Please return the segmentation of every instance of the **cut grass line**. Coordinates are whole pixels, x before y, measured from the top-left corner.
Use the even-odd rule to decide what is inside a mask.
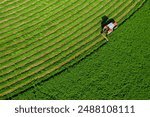
[[[30,0],[25,0],[27,1],[20,1],[22,2],[18,1],[20,2],[14,4],[14,7],[12,4],[6,7],[2,7],[3,9],[1,10],[2,14],[1,16],[3,16],[3,14],[4,14],[11,11],[16,9],[17,8],[21,7],[20,6],[25,4],[26,5],[28,3],[30,3]],[[5,10],[4,9],[3,11],[4,8],[9,8]],[[1,17],[0,16],[0,18],[1,18]]]
[[[69,36],[72,36],[70,35],[76,32],[72,32]],[[56,43],[54,43],[53,46],[56,46],[54,44]],[[88,18],[88,19],[92,20],[89,18]],[[45,45],[47,43],[46,41]],[[39,48],[41,46],[40,44]],[[51,44],[50,46],[52,46]],[[38,51],[37,53],[39,53]],[[60,40],[61,42],[61,39]],[[46,49],[47,49],[47,48],[46,47]],[[4,61],[3,60],[3,62],[4,62]]]
[[[60,28],[59,26],[59,28],[54,30],[49,33],[49,31],[45,36],[45,37],[49,35],[55,33],[57,31],[62,29],[62,28],[67,27],[67,26],[72,24],[74,22],[64,22],[66,23],[64,27],[64,25],[61,26],[61,29]],[[11,48],[11,51],[8,53],[5,51],[4,53],[5,55],[11,53],[12,52],[13,52]],[[85,14],[82,14],[80,15],[72,21],[76,21],[77,18],[82,17],[80,16]],[[22,49],[20,42],[19,44],[19,48],[17,48],[17,50]],[[30,44],[25,46],[29,46],[31,44],[35,43],[36,41],[33,41],[33,43],[28,43]],[[40,40],[42,38],[45,38],[43,37],[42,37],[39,39],[37,40]],[[26,42],[21,43],[24,44]],[[72,28],[74,27],[69,27]],[[64,33],[63,31],[62,34]],[[2,54],[1,57],[2,59]],[[86,13],[88,13],[87,11]],[[76,13],[77,13],[77,12],[76,11]],[[60,23],[60,22],[59,21],[59,23]],[[68,31],[68,30],[67,29],[67,31]],[[32,38],[32,37],[31,36],[31,38]],[[44,39],[42,39],[42,40],[43,40]],[[16,45],[16,44],[15,43],[15,45]],[[8,50],[8,47],[7,48]],[[20,49],[20,47],[21,47],[21,48]],[[7,59],[7,58],[6,57],[6,59]],[[38,42],[38,41],[37,41],[37,42]]]
[[[116,21],[120,21],[126,14],[127,11],[128,14],[129,12],[129,11],[135,7],[141,0],[136,0],[136,2],[129,8],[131,9],[128,9],[118,18],[116,18]]]
[[[30,34],[32,31],[34,31],[34,30],[28,30],[31,31],[31,32],[26,32],[27,35],[28,33]],[[70,12],[70,11],[67,10],[65,13]],[[38,30],[41,26],[40,24],[39,27],[37,27]],[[23,35],[18,35],[18,37],[23,36]],[[24,40],[21,40],[21,42],[20,43],[23,42],[25,39]],[[10,40],[9,42],[14,42]],[[51,25],[54,26],[55,24]],[[39,33],[42,33],[42,32],[39,32]],[[3,42],[2,44],[4,44],[5,45]],[[72,11],[72,8],[71,8]],[[35,22],[38,23],[38,22]],[[8,44],[8,41],[7,41]],[[11,46],[11,45],[9,44]],[[57,17],[58,18],[58,17]],[[44,20],[44,19],[43,19]],[[45,25],[46,25],[46,24]],[[25,30],[25,29],[24,29]],[[45,31],[45,30],[44,31]],[[32,37],[31,37],[32,38]],[[5,41],[6,41],[6,40]],[[18,42],[17,43],[18,43]],[[15,43],[14,43],[15,44]],[[7,44],[6,45],[7,45]]]
[[[93,31],[91,33],[88,33],[89,34],[84,36],[84,38],[81,38],[77,41],[77,39],[76,40],[75,39],[73,41],[75,41],[75,43],[72,43],[73,45],[76,45],[81,42],[81,41],[86,40],[86,37],[91,34],[93,34],[93,32],[95,32],[97,30],[97,27],[96,26],[92,27],[92,29],[95,28],[95,30],[91,30],[91,27],[90,26],[88,30]],[[54,54],[53,55],[51,54],[52,52],[49,52],[49,57],[48,58],[45,58],[41,56],[40,58],[38,58],[39,60],[41,58],[46,60],[42,60],[43,63],[49,59],[50,59],[54,57],[56,58],[57,56],[59,56],[59,54],[63,53],[61,51],[63,51],[64,50],[64,51],[67,50],[66,48],[62,48],[61,51],[59,53],[56,53]],[[31,66],[34,67],[33,64],[29,64],[29,66],[28,65],[26,69],[24,69],[24,71],[23,70],[21,74],[23,74],[23,72],[25,72],[31,70]],[[8,78],[10,79],[11,78],[13,77],[13,75],[16,75],[16,76],[14,76],[16,80],[16,77],[17,77],[17,73],[13,74],[9,76],[7,76],[7,80],[8,80]],[[37,66],[37,65],[43,64],[39,62],[40,60],[37,61],[37,60],[36,61],[33,61],[35,65]],[[78,31],[83,35],[83,34],[86,34],[86,31],[83,30],[83,32]],[[69,46],[67,48],[69,47],[70,49],[72,46],[70,46],[70,47]],[[48,56],[47,53],[44,55],[43,56],[47,55]],[[97,25],[96,23],[95,25]],[[78,38],[78,36],[76,38]],[[5,81],[6,81],[6,78]],[[4,79],[3,80],[4,81]],[[89,23],[90,24],[90,23]],[[84,45],[84,44],[83,44]],[[59,49],[60,50],[60,49]],[[64,49],[65,49],[65,50]],[[25,71],[26,70],[26,71]],[[35,71],[34,71],[35,72]]]
[[[1,44],[2,46],[6,44],[6,45],[10,45],[12,44],[7,44],[10,42],[13,43],[15,41],[12,41],[12,39],[15,40],[15,39],[11,38],[11,41],[7,36],[7,39],[4,40],[0,40],[1,41]],[[31,32],[35,30],[35,29],[33,30],[29,30],[28,28],[29,32],[26,32],[26,33],[22,35],[17,35],[19,36],[15,37],[16,39],[20,37],[22,37],[22,36]],[[37,26],[36,29],[39,28],[42,26],[40,24],[38,28]],[[23,39],[23,41],[22,39],[20,43],[24,41],[25,40],[27,39]],[[2,42],[2,41],[5,42],[3,41],[7,42],[5,44],[3,43]],[[68,10],[64,13],[69,12]],[[39,23],[43,23],[41,22],[36,22]],[[23,29],[26,30],[27,30],[27,28]],[[8,38],[9,40],[9,42],[7,40]],[[65,11],[65,9],[62,10]],[[31,25],[34,26],[34,24]],[[42,21],[45,19],[41,20]],[[41,33],[43,32],[38,32]],[[20,31],[22,31],[21,29]],[[56,17],[56,14],[55,15]],[[18,41],[17,42],[18,44]],[[15,44],[16,44],[17,43],[15,43]]]
[[[90,39],[86,39],[85,37],[88,37],[90,34],[86,35],[88,34],[84,33],[84,40],[86,41],[83,41],[83,39],[78,40],[78,42],[76,43],[72,43],[71,46],[65,46],[67,47],[63,49],[65,50],[60,51],[61,55],[56,57],[54,60],[52,60],[49,58],[45,58],[49,60],[50,59],[50,63],[49,61],[47,65],[47,60],[43,60],[39,61],[38,62],[33,64],[29,67],[28,67],[27,71],[24,71],[21,75],[20,73],[21,77],[21,78],[17,76],[13,76],[16,78],[14,79],[15,81],[8,82],[0,85],[0,90],[5,89],[3,88],[9,87],[9,86],[19,82],[19,81],[24,80],[29,76],[34,75],[36,73],[37,73],[42,70],[46,68],[45,67],[51,66],[53,65],[68,55],[77,50],[80,48],[93,40],[94,40],[94,38]],[[91,35],[92,33],[93,35],[93,30],[89,29],[91,30]],[[95,28],[94,33],[96,29],[97,30],[98,29],[94,27],[92,28]],[[97,37],[99,34],[100,33],[97,33]],[[68,49],[71,48],[72,48],[72,50]],[[45,62],[45,64],[41,64],[43,63]],[[40,64],[40,69],[39,67]],[[54,56],[56,56],[55,54]],[[32,71],[31,69],[32,67]],[[25,74],[27,75],[24,75]]]
[[[15,3],[21,0],[12,0],[14,1],[10,0],[3,0],[0,4],[0,6],[4,6],[1,8],[4,8],[10,5],[17,4]]]
[[[10,19],[9,20],[10,23],[6,25],[5,24],[3,21],[4,26],[1,26],[1,28],[6,28],[7,26],[11,27],[9,26],[16,26],[12,28],[17,29],[19,27],[23,26],[25,24],[29,23],[33,21],[39,20],[41,18],[46,18],[42,16],[44,16],[49,15],[49,17],[49,18],[57,14],[54,13],[57,12],[55,13],[59,12],[63,12],[65,8],[66,10],[67,6],[68,8],[67,4],[68,2],[69,6],[73,5],[71,3],[66,1],[65,5],[66,3],[66,6],[65,7],[61,4],[59,4],[57,2],[53,4],[50,4],[45,7],[45,5],[43,5],[44,6],[40,9],[37,9],[37,11],[33,10],[35,11],[32,11],[34,13],[26,12],[22,14],[17,15],[19,16],[15,16]],[[45,20],[46,19],[43,19],[39,22],[37,22],[37,24],[41,22]],[[53,7],[51,6],[55,4],[58,4],[57,6]],[[7,33],[5,32],[1,32],[0,34]],[[1,37],[1,39],[5,38],[6,37]],[[78,2],[77,0],[73,2]],[[14,19],[18,19],[16,20],[14,22]],[[10,31],[12,30],[8,30],[8,32]],[[19,32],[22,31],[21,29]],[[40,4],[41,5],[42,7],[42,4]],[[33,23],[32,26],[34,25]],[[50,12],[49,10],[50,8]],[[52,14],[50,15],[48,14]],[[8,36],[10,36],[9,34]],[[20,23],[21,22],[23,23]],[[18,23],[20,24],[17,24]]]
[[[48,47],[47,50],[49,50]]]
[[[26,11],[26,9],[29,9],[29,10],[34,10],[34,9],[30,9],[30,7],[33,7],[33,6],[36,7],[36,4],[38,4],[37,6],[42,6],[35,1],[35,2],[31,2],[31,0],[29,0],[29,2],[26,1],[27,2],[26,4],[23,4],[21,5],[22,7],[19,6],[14,9],[11,11],[10,12],[6,11],[6,13],[3,12],[3,14],[0,16],[0,18],[2,22],[2,19],[4,19],[5,18],[6,19],[7,18],[9,20],[9,17],[13,18],[11,16],[14,16],[15,13],[19,14],[19,13],[21,14],[20,12],[25,12]],[[17,8],[19,8],[17,9]],[[30,2],[31,2],[31,3]],[[31,11],[30,12],[31,12]],[[16,15],[15,16],[16,16]]]
[[[19,87],[16,89],[20,88],[21,85],[21,87],[25,85],[25,84],[20,84],[22,85],[18,84],[19,85],[14,88],[14,89],[11,89],[8,91],[6,91],[6,92],[11,93],[12,91],[13,90],[16,88],[17,87]],[[68,60],[72,61],[69,59],[65,60],[67,61],[65,64],[65,61],[62,65],[61,63],[61,66],[60,65],[56,66],[55,70],[54,71],[57,69],[62,66],[69,62]],[[5,95],[6,94],[4,91],[3,95],[1,93],[1,96]],[[26,84],[27,84],[31,82],[29,81],[27,81]],[[49,71],[46,71],[47,74],[49,74]],[[41,77],[37,77],[38,79],[42,77],[40,76]],[[130,11],[129,9],[128,12]],[[124,17],[123,15],[122,18]],[[131,6],[130,8],[132,8]],[[36,81],[36,77],[35,79]],[[78,55],[78,54],[77,53],[77,55]],[[75,57],[76,59],[76,56]],[[45,75],[44,74],[44,76],[45,76]],[[33,81],[34,81],[34,80],[33,79]]]
[[[71,24],[71,22],[67,22],[67,25],[66,23],[64,27],[64,24],[61,28],[61,29],[60,28],[60,26],[58,30],[54,30],[50,33],[47,35],[45,36],[47,36],[54,33],[59,30],[60,30],[63,28]],[[78,19],[80,16],[81,18],[81,15],[85,15],[86,14],[83,14],[79,15],[78,17],[74,19],[72,23]],[[12,52],[12,49],[9,53],[5,52],[5,54],[8,54]],[[19,47],[21,47],[21,43],[19,43]],[[17,48],[17,50],[21,49],[23,48]],[[29,43],[31,44],[35,43],[36,41],[33,42],[33,43]],[[72,28],[74,27],[69,27],[71,28],[69,30]],[[15,45],[18,44],[17,42]],[[64,33],[63,31],[62,34]],[[28,46],[30,45],[25,45]],[[86,13],[88,13],[87,11]],[[59,21],[59,23],[60,23],[60,22]],[[45,31],[45,30],[44,29],[44,31]],[[67,29],[67,31],[68,31],[68,30]],[[32,37],[31,36],[31,38],[32,38]],[[43,38],[43,37],[42,36],[42,38]],[[24,42],[23,43],[24,45]],[[7,48],[8,50],[8,47]],[[1,55],[1,57],[2,57],[2,56]],[[7,58],[6,57],[6,59],[7,59]]]
[[[87,50],[96,43],[92,43],[91,45],[81,50],[80,53],[78,53],[66,60],[65,62],[61,63],[57,66],[49,71],[46,71],[47,75],[48,74],[58,69],[70,61],[74,59],[82,53]],[[39,77],[38,75],[36,78],[35,78],[31,80],[27,81],[23,84],[20,85],[20,84],[12,89],[7,90],[7,91],[0,94],[0,97],[12,92],[18,89],[19,88],[20,88],[35,80],[36,80],[44,76],[45,76],[45,74]],[[103,39],[102,37],[101,40],[96,41],[99,42],[103,40]]]

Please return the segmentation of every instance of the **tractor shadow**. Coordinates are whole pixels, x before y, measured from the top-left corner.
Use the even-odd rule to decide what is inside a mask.
[[[107,25],[108,16],[104,16],[100,19],[102,19],[101,22],[101,28],[103,29],[105,25]]]
[[[101,20],[101,29],[105,28],[103,27],[112,22],[114,23],[116,21],[112,18],[109,19],[108,16],[107,17],[106,15],[102,17]]]

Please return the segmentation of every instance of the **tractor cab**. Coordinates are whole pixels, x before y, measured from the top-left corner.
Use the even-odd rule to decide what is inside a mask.
[[[113,32],[118,26],[117,22],[113,19],[111,19],[105,18],[105,21],[102,17],[102,25],[101,23],[102,27],[102,33],[105,33],[107,35]]]
[[[113,32],[117,27],[117,23],[116,22],[112,22],[110,23],[105,26],[104,25],[103,31],[104,33],[109,34]]]

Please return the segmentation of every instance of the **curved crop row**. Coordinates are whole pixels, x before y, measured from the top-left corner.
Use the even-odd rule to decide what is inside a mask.
[[[0,69],[2,70],[1,75],[2,76],[0,81],[0,97],[7,95],[21,88],[22,88],[32,82],[45,77],[46,76],[60,69],[71,61],[74,60],[83,53],[90,49],[96,44],[102,41],[103,39],[102,37],[98,39],[99,35],[98,31],[99,29],[98,22],[100,17],[102,14],[107,15],[110,17],[115,17],[118,22],[120,22],[131,10],[135,8],[135,7],[140,1],[142,4],[141,0],[137,0],[136,3],[134,0],[130,1],[126,1],[119,2],[115,0],[114,4],[110,4],[110,6],[115,4],[115,2],[117,2],[116,6],[117,7],[111,8],[106,6],[105,10],[101,10],[104,7],[98,8],[98,1],[93,4],[96,5],[90,8],[92,9],[87,12],[91,15],[88,15],[86,20],[84,19],[86,15],[81,13],[81,17],[85,20],[79,19],[80,20],[76,19],[77,20],[76,24],[74,24],[67,26],[65,20],[68,20],[69,17],[65,17],[62,22],[62,20],[60,20],[63,26],[62,27],[66,26],[66,29],[64,28],[65,31],[62,33],[63,30],[60,30],[60,35],[62,35],[61,37],[55,36],[57,37],[52,37],[48,39],[52,34],[58,34],[57,29],[58,31],[61,27],[56,27],[53,33],[49,32],[47,29],[42,31],[48,31],[41,36],[41,40],[43,39],[47,39],[46,43],[41,44],[42,41],[38,40],[32,42],[37,42],[39,48],[37,52],[35,50],[33,55],[31,47],[28,51],[30,52],[31,50],[30,56],[32,56],[31,60],[29,59],[25,65],[24,62],[26,59],[26,54],[24,59],[20,59],[15,58],[14,61],[7,61],[12,59],[10,55],[9,57],[10,52],[6,54],[9,59],[8,58],[5,62],[4,60],[3,55],[1,60],[5,63],[1,63],[2,67]],[[22,67],[16,66],[11,63],[15,63],[15,61],[21,65],[22,65]],[[21,52],[17,54],[16,53],[16,57],[20,55],[21,57]],[[25,47],[29,47],[24,45],[24,51],[26,51]],[[40,50],[45,50],[45,52],[44,53]],[[49,47],[50,51],[49,53],[48,49]],[[27,66],[25,71],[25,68],[26,64]],[[16,71],[14,68],[17,67]],[[7,67],[8,71],[4,71],[6,70]],[[44,45],[40,47],[39,45]],[[14,66],[14,67],[12,70],[12,66]],[[100,10],[100,13],[97,12]],[[85,23],[81,22],[85,21]],[[80,27],[80,23],[82,24]],[[16,44],[14,43],[14,45],[18,45]],[[31,65],[31,61],[33,62]],[[56,26],[58,25],[57,23]],[[55,41],[56,38],[56,43]],[[13,50],[12,53],[13,55]],[[42,56],[39,55],[41,54]]]

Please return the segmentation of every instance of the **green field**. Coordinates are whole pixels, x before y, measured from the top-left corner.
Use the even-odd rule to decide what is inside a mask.
[[[148,47],[150,43],[148,37],[149,29],[147,29],[149,11],[149,2],[145,2],[144,0],[109,0],[105,1],[101,0],[58,0],[54,1],[46,0],[41,1],[37,0],[32,1],[30,0],[3,0],[0,4],[0,65],[0,98],[3,99],[150,99],[150,78],[149,69],[150,65],[149,58],[149,49]],[[100,33],[100,27],[101,17],[105,15],[112,17],[120,24],[125,21],[113,34],[109,36],[110,42],[104,46],[100,46],[105,42]],[[135,12],[138,8],[142,8],[136,12]]]

